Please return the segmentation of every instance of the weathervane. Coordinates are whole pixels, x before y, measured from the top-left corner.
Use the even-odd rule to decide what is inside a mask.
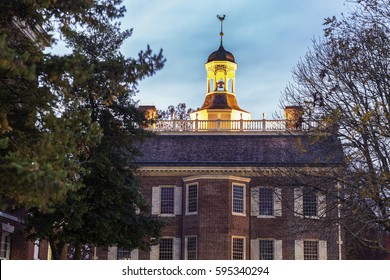
[[[225,15],[222,16],[218,15],[217,14],[217,18],[221,21],[221,30],[220,34],[221,40],[221,47],[222,45],[222,38],[224,34],[223,31],[223,22],[225,18]]]

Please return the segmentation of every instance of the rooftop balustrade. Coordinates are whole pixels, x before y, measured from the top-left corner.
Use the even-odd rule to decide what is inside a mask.
[[[252,132],[269,132],[273,131],[278,132],[293,130],[308,130],[311,128],[318,127],[318,124],[314,123],[310,124],[288,120],[268,120],[264,119],[258,120],[244,120],[239,120],[158,120],[148,127],[148,130],[159,132],[199,132],[220,131],[241,132],[245,131]]]

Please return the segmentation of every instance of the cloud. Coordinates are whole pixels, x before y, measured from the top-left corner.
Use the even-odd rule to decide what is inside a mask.
[[[216,17],[217,14],[226,14],[223,40],[225,48],[233,53],[238,64],[237,77],[237,98],[240,106],[257,117],[266,112],[269,117],[278,107],[281,92],[291,79],[291,70],[311,45],[311,39],[322,34],[322,23],[324,18],[341,12],[347,8],[343,6],[344,0],[288,0],[236,0],[223,2],[208,0],[171,0],[167,1],[155,0],[144,1],[126,0],[127,12],[122,25],[127,28],[134,28],[133,35],[123,47],[123,54],[133,56],[148,44],[157,51],[162,48],[167,59],[166,66],[156,76],[141,82],[138,97],[142,104],[151,103],[161,108],[184,102],[190,107],[196,108],[202,105],[205,96],[206,78],[204,65],[209,54],[218,48],[220,24]]]

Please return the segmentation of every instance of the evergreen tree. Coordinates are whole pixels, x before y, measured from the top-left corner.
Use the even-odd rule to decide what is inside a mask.
[[[91,111],[88,107],[80,108],[87,96],[81,95],[77,86],[93,71],[93,65],[87,65],[84,57],[76,52],[70,55],[57,56],[43,51],[44,47],[52,47],[56,42],[54,36],[69,40],[82,28],[86,29],[122,16],[125,10],[117,0],[91,1],[84,0],[74,1],[52,1],[6,0],[0,2],[0,151],[0,174],[1,196],[12,200],[14,205],[37,206],[43,209],[47,209],[64,197],[67,192],[82,187],[77,176],[83,170],[77,157],[96,144],[101,136],[101,132],[97,124],[91,121]]]
[[[136,91],[137,82],[162,68],[164,61],[161,52],[156,56],[148,46],[147,51],[141,51],[136,59],[124,57],[119,51],[122,42],[132,34],[130,30],[121,31],[119,24],[112,21],[122,16],[125,10],[120,1],[114,0],[86,1],[34,1],[20,0],[1,2],[0,71],[0,109],[1,113],[0,156],[0,174],[1,196],[7,201],[11,200],[14,206],[30,207],[27,221],[30,237],[50,240],[54,258],[59,258],[64,244],[69,243],[75,244],[77,248],[86,243],[105,246],[114,244],[130,249],[137,247],[146,248],[158,237],[161,221],[145,214],[147,205],[141,194],[134,174],[136,167],[130,163],[137,151],[132,144],[148,136],[142,129],[144,122],[132,98]],[[53,36],[59,32],[72,54],[64,55],[54,55],[43,52],[43,45],[50,46],[55,43]]]

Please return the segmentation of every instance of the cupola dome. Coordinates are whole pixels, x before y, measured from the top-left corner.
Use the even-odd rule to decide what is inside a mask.
[[[221,44],[219,48],[217,51],[215,51],[209,55],[207,62],[216,61],[229,61],[235,63],[235,59],[232,53],[228,51],[227,52]]]

